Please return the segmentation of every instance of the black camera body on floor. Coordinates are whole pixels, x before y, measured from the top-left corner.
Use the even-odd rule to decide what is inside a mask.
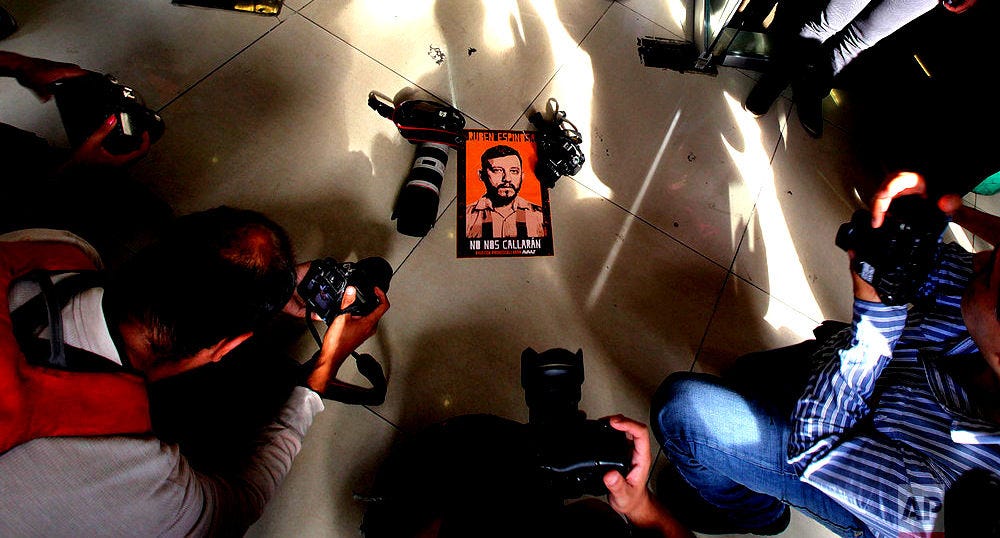
[[[580,171],[586,159],[581,147],[582,137],[573,124],[566,119],[565,112],[559,111],[557,105],[551,120],[546,120],[539,111],[530,114],[528,118],[531,124],[537,129],[536,140],[538,151],[538,161],[535,167],[535,174],[543,186],[551,189],[561,176],[573,176]],[[569,124],[573,128],[565,128],[564,123]]]
[[[855,254],[851,269],[874,287],[882,302],[887,305],[898,305],[910,303],[919,297],[929,274],[938,260],[942,245],[942,235],[948,222],[947,216],[931,201],[916,195],[908,195],[893,200],[882,225],[878,228],[871,228],[871,212],[861,209],[854,213],[850,222],[844,223],[839,229],[834,243],[843,250],[853,250]]]
[[[139,94],[133,89],[118,82],[113,76],[92,72],[84,75],[62,79],[52,84],[51,88],[70,143],[77,148],[96,131],[109,116],[116,115],[118,120],[114,129],[104,141],[103,146],[110,154],[125,154],[139,149],[142,144],[143,133],[148,133],[151,143],[157,141],[164,133],[164,122],[158,114],[147,107]]]
[[[376,92],[369,92],[368,106],[383,116],[393,121],[402,136],[409,142],[417,146],[413,165],[401,189],[393,210],[392,219],[397,220],[397,231],[406,235],[422,237],[428,233],[435,223],[440,200],[440,192],[448,159],[448,150],[464,143],[465,118],[457,109],[437,102],[424,100],[408,100],[396,105],[379,96]]]
[[[566,500],[586,495],[603,495],[608,493],[602,478],[608,472],[614,470],[625,476],[630,471],[633,447],[624,432],[612,428],[606,419],[590,420],[578,408],[584,376],[582,350],[575,353],[558,348],[539,353],[529,347],[521,353],[521,381],[529,411],[528,429],[534,452],[536,469],[544,487]]]
[[[369,257],[356,262],[338,262],[332,258],[317,259],[312,262],[309,269],[297,288],[299,294],[306,303],[309,310],[316,313],[329,325],[336,316],[345,313],[362,316],[372,312],[381,302],[374,291],[375,286],[387,292],[392,274],[392,267],[385,259],[378,257]],[[344,292],[349,285],[356,289],[355,301],[345,309],[340,308]]]

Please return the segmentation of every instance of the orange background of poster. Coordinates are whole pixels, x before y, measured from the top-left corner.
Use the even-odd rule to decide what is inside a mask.
[[[542,206],[541,185],[534,173],[534,168],[537,161],[537,150],[532,137],[525,136],[523,141],[514,141],[476,140],[466,139],[465,144],[465,150],[466,205],[473,205],[485,193],[486,189],[478,174],[481,167],[480,155],[487,149],[496,145],[507,145],[518,151],[522,157],[523,175],[521,190],[518,195],[532,203]]]

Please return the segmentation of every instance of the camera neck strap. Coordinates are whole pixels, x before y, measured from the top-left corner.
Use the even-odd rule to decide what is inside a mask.
[[[362,355],[353,350],[351,354],[355,359],[359,373],[373,386],[366,388],[341,381],[336,378],[336,370],[332,375],[326,387],[320,394],[324,398],[352,405],[378,406],[384,403],[387,390],[387,379],[381,366],[373,356],[366,353]],[[323,340],[312,319],[313,310],[307,305],[306,310],[306,322],[314,339],[321,348]],[[321,351],[317,350],[311,359],[303,365],[303,376],[307,377],[313,369]]]
[[[368,103],[369,107],[385,118],[392,120],[395,112],[395,105],[385,103],[374,91],[369,93]]]

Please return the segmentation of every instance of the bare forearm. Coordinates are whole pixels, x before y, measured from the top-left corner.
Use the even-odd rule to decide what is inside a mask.
[[[0,76],[5,77],[16,77],[22,71],[23,67],[28,60],[28,58],[19,54],[4,51],[0,51]]]
[[[962,205],[952,215],[953,221],[993,246],[1000,244],[1000,217],[982,212],[976,209]]]

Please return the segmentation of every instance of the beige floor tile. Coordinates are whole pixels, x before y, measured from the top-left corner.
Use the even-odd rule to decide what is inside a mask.
[[[860,204],[853,191],[860,176],[842,133],[832,130],[819,141],[810,138],[800,129],[791,128],[789,137],[778,147],[772,169],[764,171],[761,191],[754,214],[733,269],[737,274],[813,319],[850,319],[851,289],[847,255],[833,243],[839,227],[850,220],[852,214]]]
[[[467,0],[408,1],[313,2],[303,9],[302,13],[348,43],[413,83],[452,104],[488,128],[509,129],[539,89],[568,58],[576,54],[577,46],[610,5],[606,1],[562,0],[555,2],[476,2]]]
[[[744,354],[787,346],[813,338],[812,330],[823,320],[815,320],[754,286],[739,278],[730,277],[713,316],[695,366],[696,371],[718,374],[727,368],[738,358]],[[847,289],[843,292],[850,297],[851,290]]]
[[[406,82],[295,13],[287,21],[163,112],[168,131],[134,172],[181,213],[222,204],[242,206],[265,211],[288,229],[302,261],[325,255],[348,261],[378,254],[397,266],[418,240],[397,233],[390,217],[397,192],[412,164],[416,147],[405,141],[393,124],[366,106],[369,90],[398,91]],[[455,193],[454,166],[449,168],[440,211]]]
[[[520,354],[526,348],[583,350],[586,374],[580,408],[593,418],[619,412],[647,422],[650,396],[666,375],[676,371],[720,372],[741,354],[799,342],[824,318],[849,320],[851,299],[846,255],[832,243],[837,229],[864,199],[880,181],[855,157],[851,103],[835,94],[824,102],[828,128],[819,141],[806,136],[793,113],[790,90],[763,118],[754,119],[740,107],[758,74],[723,67],[715,77],[643,67],[635,50],[638,36],[686,37],[687,2],[660,0],[355,0],[288,0],[279,18],[174,6],[167,0],[96,1],[5,1],[23,27],[0,47],[115,74],[163,112],[167,132],[131,174],[181,214],[225,203],[262,210],[287,227],[302,261],[328,255],[344,261],[382,255],[397,269],[388,294],[392,305],[377,334],[359,349],[377,357],[391,378],[386,403],[371,410],[328,401],[286,480],[250,536],[358,536],[362,508],[352,495],[369,489],[379,462],[400,434],[457,414],[483,412],[524,421],[528,415],[520,382]],[[574,178],[562,178],[551,192],[555,256],[542,258],[456,259],[456,153],[450,155],[436,227],[423,239],[400,235],[390,217],[397,191],[412,164],[415,148],[365,103],[372,89],[396,98],[440,98],[466,112],[469,128],[530,128],[524,114],[555,98],[582,134],[588,163]],[[55,103],[41,103],[10,79],[0,79],[0,121],[36,132],[57,144],[66,144]],[[826,538],[831,533],[796,512],[785,537]],[[1000,215],[1000,197],[972,196],[969,203]],[[305,360],[317,347],[306,333],[292,352]],[[349,360],[339,378],[360,384],[356,367]]]
[[[365,505],[354,497],[369,495],[378,466],[388,452],[397,430],[365,408],[326,401],[326,410],[318,415],[289,474],[281,485],[276,495],[266,507],[263,515],[247,533],[247,537],[300,536],[321,537],[345,537],[358,536]]]
[[[689,21],[693,13],[687,3],[682,1],[646,0],[624,0],[619,3],[663,27],[659,30],[651,29],[656,33],[646,34],[655,37],[659,37],[667,39],[691,40]],[[645,37],[638,35],[634,37]]]
[[[583,43],[575,62],[568,63],[539,95],[532,108],[541,111],[549,98],[555,98],[582,134],[588,161],[575,179],[579,198],[603,196],[720,264],[729,266],[761,185],[759,176],[767,171],[787,109],[785,102],[757,121],[741,109],[741,101],[753,81],[735,70],[725,70],[717,77],[680,73],[644,67],[638,60],[633,36],[650,31],[653,23],[618,5],[612,7]]]
[[[554,258],[455,259],[454,207],[397,272],[390,295],[394,306],[381,325],[383,347],[389,354],[392,379],[384,416],[408,429],[455,414],[488,412],[520,420],[527,416],[519,380],[521,352],[529,346],[539,351],[555,347],[583,350],[586,374],[581,407],[592,417],[620,412],[641,417],[648,413],[648,398],[667,372],[689,368],[725,271],[605,201],[593,199],[578,200],[569,185],[558,184],[552,195]]]
[[[300,10],[310,3],[312,0],[284,0],[283,4],[285,8],[290,8],[296,11]]]
[[[278,18],[219,10],[172,5],[168,0],[136,0],[125,2],[115,2],[94,10],[91,3],[67,1],[37,2],[16,1],[3,4],[18,20],[21,28],[1,44],[3,50],[77,64],[86,69],[113,74],[123,83],[136,89],[152,108],[159,109],[277,25]],[[40,114],[33,95],[25,91],[17,92],[8,106],[8,89],[6,85],[0,88],[3,98],[3,121],[37,133],[53,141],[65,141],[53,102],[45,106],[47,112]]]

